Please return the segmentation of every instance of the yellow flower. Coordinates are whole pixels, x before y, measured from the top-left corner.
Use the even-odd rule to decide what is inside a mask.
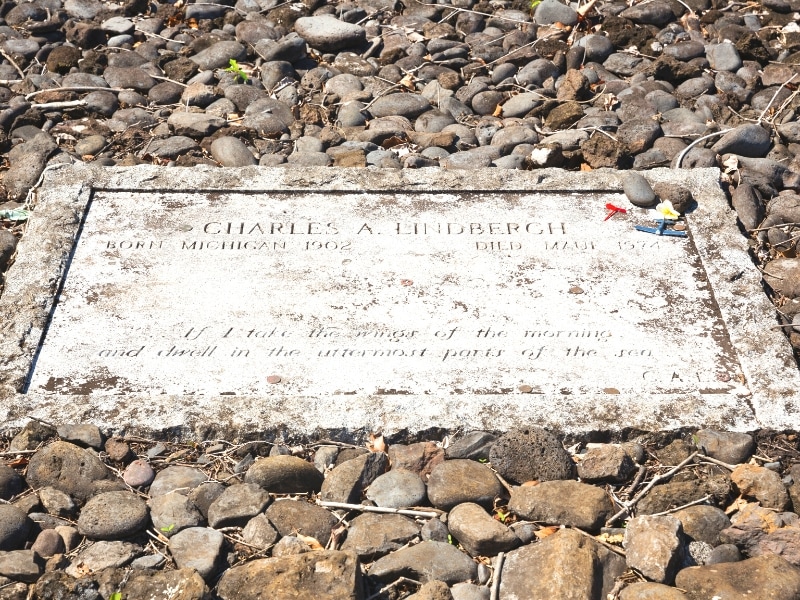
[[[679,218],[680,214],[675,210],[670,200],[666,200],[659,204],[655,207],[656,211],[660,214],[663,219],[675,220]]]

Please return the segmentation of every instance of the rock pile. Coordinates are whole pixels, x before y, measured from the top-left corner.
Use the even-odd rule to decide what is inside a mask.
[[[568,452],[557,437],[537,428],[497,434],[476,431],[451,440],[390,444],[378,438],[369,449],[325,441],[295,446],[255,441],[236,445],[222,441],[179,445],[104,437],[91,425],[50,427],[34,421],[11,439],[0,479],[0,600],[57,599],[160,598],[242,600],[261,598],[484,600],[491,598],[704,599],[716,595],[737,598],[756,588],[763,597],[790,600],[800,596],[800,516],[800,478],[798,440],[793,434],[763,437],[757,451],[751,435],[703,430],[659,448],[644,438],[618,444],[578,444]]]

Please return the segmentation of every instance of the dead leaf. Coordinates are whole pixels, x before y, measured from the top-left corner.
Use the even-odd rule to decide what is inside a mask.
[[[503,110],[502,105],[498,104],[493,112],[492,116],[496,117],[500,117],[502,116]]]
[[[377,435],[370,433],[370,438],[366,445],[367,449],[371,452],[386,452],[386,446],[383,435]]]
[[[560,526],[548,526],[533,532],[537,539],[543,539],[550,536],[557,532],[560,528]]]
[[[413,73],[407,73],[399,80],[397,85],[402,86],[406,88],[411,91],[415,91],[414,78]]]
[[[609,543],[607,544],[617,545],[621,546],[624,540],[624,534],[616,534],[602,533],[594,537],[599,541]]]
[[[730,504],[724,511],[726,515],[730,515],[743,509],[749,503],[741,496],[740,496]]]
[[[398,136],[392,136],[383,141],[382,147],[387,150],[392,148],[406,143],[406,140]]]
[[[299,533],[295,531],[294,535],[299,539],[305,543],[313,550],[324,550],[324,548],[316,538],[310,536],[306,536]]]
[[[590,165],[586,163],[582,163],[580,166],[580,170],[583,171],[591,171],[593,170],[591,166]]]
[[[534,486],[539,485],[539,481],[537,480],[532,480],[524,482],[520,486],[522,487],[530,487]]]

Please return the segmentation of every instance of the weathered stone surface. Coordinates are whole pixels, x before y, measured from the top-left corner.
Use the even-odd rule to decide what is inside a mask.
[[[628,565],[644,575],[647,579],[660,583],[671,583],[683,559],[684,550],[681,538],[682,530],[681,522],[673,516],[642,516],[633,518],[628,522],[625,533],[624,546],[626,550],[626,561]]]
[[[135,494],[123,491],[116,491],[99,494],[91,498],[83,508],[77,522],[78,529],[81,534],[93,539],[111,539],[119,537],[128,537],[144,529],[150,522],[146,503]]]
[[[208,581],[217,573],[221,566],[224,537],[222,533],[209,528],[199,527],[191,527],[183,530],[170,538],[168,547],[179,569],[190,568],[196,570],[204,580]]]
[[[400,548],[420,533],[419,526],[411,519],[401,515],[365,513],[354,518],[350,523],[345,540],[340,549],[353,552],[367,563]]]
[[[788,493],[778,473],[767,468],[746,464],[741,464],[731,474],[731,479],[736,486],[743,495],[754,498],[764,507],[781,511],[789,508],[790,502]]]
[[[186,496],[177,492],[173,492],[152,498],[148,503],[150,510],[150,517],[154,528],[168,538],[189,527],[195,527],[203,524],[205,519],[193,502]]]
[[[509,510],[526,519],[546,523],[567,525],[596,532],[614,512],[612,501],[601,488],[578,482],[566,481],[546,481],[534,486],[522,486],[513,489],[509,503]]]
[[[108,489],[108,484],[113,482],[113,475],[99,459],[89,451],[67,442],[56,442],[47,446],[35,454],[28,465],[27,478],[30,485],[34,487],[51,486],[72,496],[81,501],[85,501],[100,490]],[[120,481],[118,489],[124,487]]]
[[[735,465],[746,462],[754,449],[754,440],[749,434],[736,432],[724,432],[705,429],[699,431],[695,434],[697,446],[705,451],[708,456],[727,463]]]
[[[714,596],[738,600],[752,597],[753,591],[757,589],[759,597],[775,600],[791,600],[800,596],[800,570],[778,556],[769,554],[734,563],[725,563],[706,566],[691,567],[681,570],[676,577],[675,586],[685,590],[688,600],[705,600]]]
[[[725,512],[715,506],[699,505],[685,508],[675,512],[673,516],[681,521],[683,533],[693,540],[705,542],[713,546],[720,545],[719,533],[724,529],[731,526],[731,522]]]
[[[4,504],[0,504],[0,551],[7,551],[20,549],[24,547],[29,532],[31,527],[31,522],[26,513],[15,506]]]
[[[139,599],[162,598],[172,600],[206,600],[209,594],[209,590],[202,578],[197,572],[191,569],[181,569],[165,571],[139,570],[124,570],[108,569],[100,578],[101,585],[106,584],[112,588],[112,592],[119,592],[123,598]]]
[[[546,430],[537,427],[524,430],[514,430],[500,436],[492,446],[490,453],[490,461],[499,474],[508,480],[519,484],[532,480],[555,480],[572,478],[576,469],[569,455],[555,436]]]
[[[439,580],[451,584],[477,578],[477,565],[470,557],[450,544],[432,541],[425,541],[419,544],[399,550],[380,559],[374,563],[369,570],[369,575],[386,582],[392,581],[402,574],[411,573],[413,578],[423,581]]]
[[[288,536],[297,533],[317,539],[323,546],[327,545],[332,529],[337,522],[336,517],[322,507],[302,501],[288,500],[283,499],[275,502],[266,510],[265,515],[280,534],[282,536]]]
[[[108,568],[122,567],[128,564],[142,551],[141,547],[123,541],[101,541],[93,544],[78,554],[70,563],[65,572],[69,575],[75,577],[83,577],[89,575],[95,575]]]
[[[565,529],[557,532],[538,543],[524,546],[506,555],[500,587],[500,597],[509,600],[528,600],[534,598],[547,598],[551,600],[571,600],[579,598],[605,598],[614,585],[614,580],[626,570],[625,559],[575,531]],[[531,577],[531,573],[536,573],[537,577]]]
[[[489,508],[497,496],[501,495],[504,491],[499,481],[491,470],[483,464],[469,460],[457,459],[446,461],[435,467],[431,473],[428,483],[428,498],[434,506],[442,510],[449,510],[458,504],[465,502],[473,502]]]
[[[635,470],[635,464],[629,455],[623,447],[611,444],[603,444],[602,446],[588,450],[577,466],[578,475],[582,480],[587,482],[604,481],[621,482],[626,480]]]
[[[385,471],[389,464],[388,456],[381,452],[371,452],[340,464],[329,473],[322,485],[320,491],[320,498],[329,501],[351,503],[358,503],[363,492],[373,481]]]
[[[624,587],[619,596],[619,600],[687,600],[686,595],[676,588],[657,583],[643,582],[637,582]]]
[[[266,598],[273,600],[364,600],[358,558],[350,552],[332,551],[321,551],[273,559],[261,559],[227,570],[217,586],[217,592],[222,600],[258,600]]]
[[[417,474],[426,482],[431,471],[435,466],[444,461],[445,457],[445,452],[443,449],[432,442],[421,442],[407,445],[394,444],[389,447],[388,454],[392,469],[401,469],[413,472]]]
[[[519,545],[520,541],[513,531],[487,513],[483,507],[472,503],[464,503],[458,505],[451,510],[448,516],[448,527],[452,535],[464,548],[471,556],[493,556],[500,552],[508,551]]]
[[[289,456],[272,456],[259,459],[249,468],[245,476],[245,483],[256,483],[270,493],[296,493],[319,492],[323,482],[322,474],[310,463],[297,457]]]
[[[243,526],[253,517],[260,513],[267,507],[271,500],[269,494],[257,484],[251,483],[230,485],[208,508],[208,517],[209,525],[214,528],[237,526]]]

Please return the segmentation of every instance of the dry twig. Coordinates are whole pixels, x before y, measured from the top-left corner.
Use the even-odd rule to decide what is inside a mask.
[[[317,505],[327,508],[335,508],[365,512],[399,514],[408,516],[426,518],[439,518],[440,512],[414,510],[408,509],[399,509],[387,507],[379,507],[363,505],[317,500]]]
[[[621,510],[606,521],[606,526],[609,527],[618,519],[626,514],[629,514],[631,509],[659,482],[670,478],[688,464],[692,462],[698,455],[702,456],[699,451],[695,451],[680,463],[664,474],[657,475],[631,500],[625,504]]]

